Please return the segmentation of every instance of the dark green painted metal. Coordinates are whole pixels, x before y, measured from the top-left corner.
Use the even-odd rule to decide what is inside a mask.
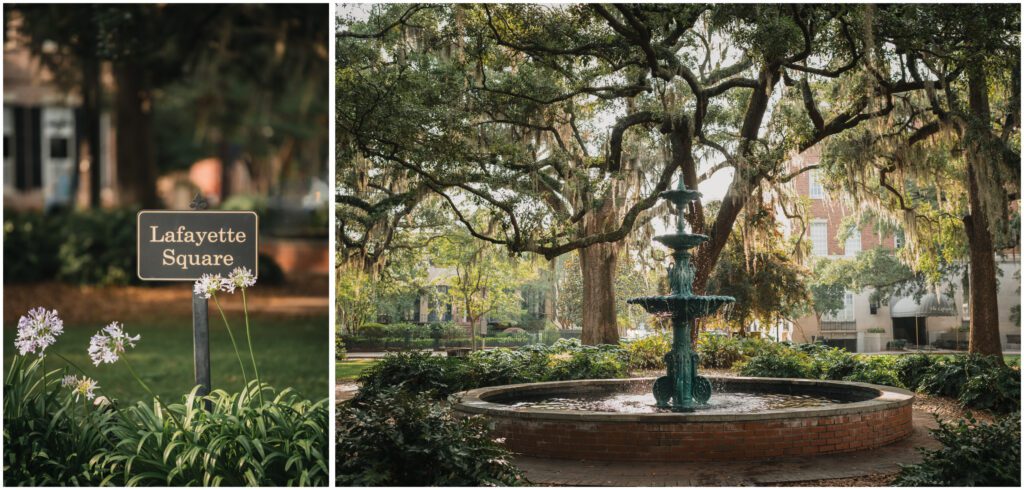
[[[629,303],[642,305],[649,313],[670,313],[672,319],[673,337],[672,348],[665,358],[667,375],[657,379],[653,389],[657,406],[679,412],[693,412],[698,405],[706,403],[711,396],[711,384],[707,379],[697,375],[699,356],[693,349],[691,335],[695,320],[715,313],[722,305],[734,302],[734,298],[725,296],[693,296],[692,287],[694,276],[689,250],[708,240],[706,236],[686,233],[683,212],[684,206],[700,197],[698,192],[686,189],[681,178],[677,190],[663,192],[660,197],[676,204],[677,220],[676,233],[654,238],[673,250],[672,256],[674,263],[669,272],[671,295],[629,299]]]

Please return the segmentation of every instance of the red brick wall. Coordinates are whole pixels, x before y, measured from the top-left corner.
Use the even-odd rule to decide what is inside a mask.
[[[843,218],[849,214],[853,214],[853,210],[849,209],[842,203],[837,200],[832,200],[826,191],[826,199],[811,199],[810,219],[826,219],[828,226],[828,255],[845,255],[845,243],[841,242],[836,238]],[[891,234],[881,237],[873,230],[873,226],[869,224],[861,227],[861,247],[863,251],[880,246],[895,248],[894,238]],[[820,159],[820,154],[813,148],[803,154],[794,158],[791,163],[794,169],[817,163]],[[798,195],[809,198],[810,172],[803,172],[792,181]],[[809,241],[809,221],[805,236]]]
[[[504,438],[504,444],[513,451],[533,456],[580,460],[647,461],[676,462],[697,461],[752,460],[784,456],[801,456],[849,452],[880,447],[909,436],[913,429],[911,405],[850,415],[736,422],[684,423],[559,421],[522,418],[491,418],[495,425],[494,437]]]

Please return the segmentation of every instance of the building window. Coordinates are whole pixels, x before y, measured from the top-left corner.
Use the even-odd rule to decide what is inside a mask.
[[[851,322],[855,321],[854,304],[854,296],[852,292],[847,291],[844,293],[843,304],[843,308],[832,315],[827,316],[823,318],[823,321],[836,322]]]
[[[904,246],[904,235],[902,231],[897,231],[894,235],[894,246],[897,250]]]
[[[824,199],[824,190],[821,184],[819,178],[818,171],[819,170],[815,169],[808,172],[809,178],[809,194],[810,198],[815,199]]]
[[[812,255],[819,256],[828,256],[828,226],[826,220],[813,220],[810,225],[810,237],[812,245]]]
[[[67,138],[59,137],[50,138],[50,158],[59,159],[66,159],[69,157],[68,140]]]
[[[845,242],[845,256],[850,257],[856,256],[862,249],[861,235],[860,230],[854,228]]]

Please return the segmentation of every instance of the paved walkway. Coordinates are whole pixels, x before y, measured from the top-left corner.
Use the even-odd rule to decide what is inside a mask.
[[[533,484],[552,486],[745,486],[783,484],[815,480],[825,480],[895,472],[899,469],[898,464],[918,463],[922,457],[915,448],[921,446],[933,448],[939,445],[927,432],[927,428],[934,428],[936,424],[932,415],[922,410],[914,409],[914,433],[907,439],[886,447],[861,452],[814,457],[786,458],[752,462],[700,463],[666,463],[596,462],[544,459],[521,456],[515,458],[515,464],[525,471],[527,477]]]

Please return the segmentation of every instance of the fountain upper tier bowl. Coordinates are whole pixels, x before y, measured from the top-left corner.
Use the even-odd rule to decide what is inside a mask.
[[[707,409],[690,413],[664,412],[649,407],[641,411],[591,405],[596,400],[635,396],[646,397],[655,378],[560,381],[491,387],[462,392],[454,409],[461,415],[484,415],[494,427],[494,437],[504,438],[504,444],[513,451],[536,457],[605,461],[660,461],[665,462],[755,460],[783,456],[806,456],[857,451],[884,446],[911,435],[913,393],[896,388],[852,382],[770,378],[711,377],[716,390]],[[760,396],[769,405],[747,405],[738,411],[715,409],[717,397],[725,399]],[[786,402],[787,397],[798,402]]]
[[[735,302],[734,298],[726,296],[670,295],[666,296],[651,296],[628,299],[626,303],[640,305],[652,314],[662,314],[671,313],[680,314],[687,319],[692,319],[713,315],[721,306]]]

